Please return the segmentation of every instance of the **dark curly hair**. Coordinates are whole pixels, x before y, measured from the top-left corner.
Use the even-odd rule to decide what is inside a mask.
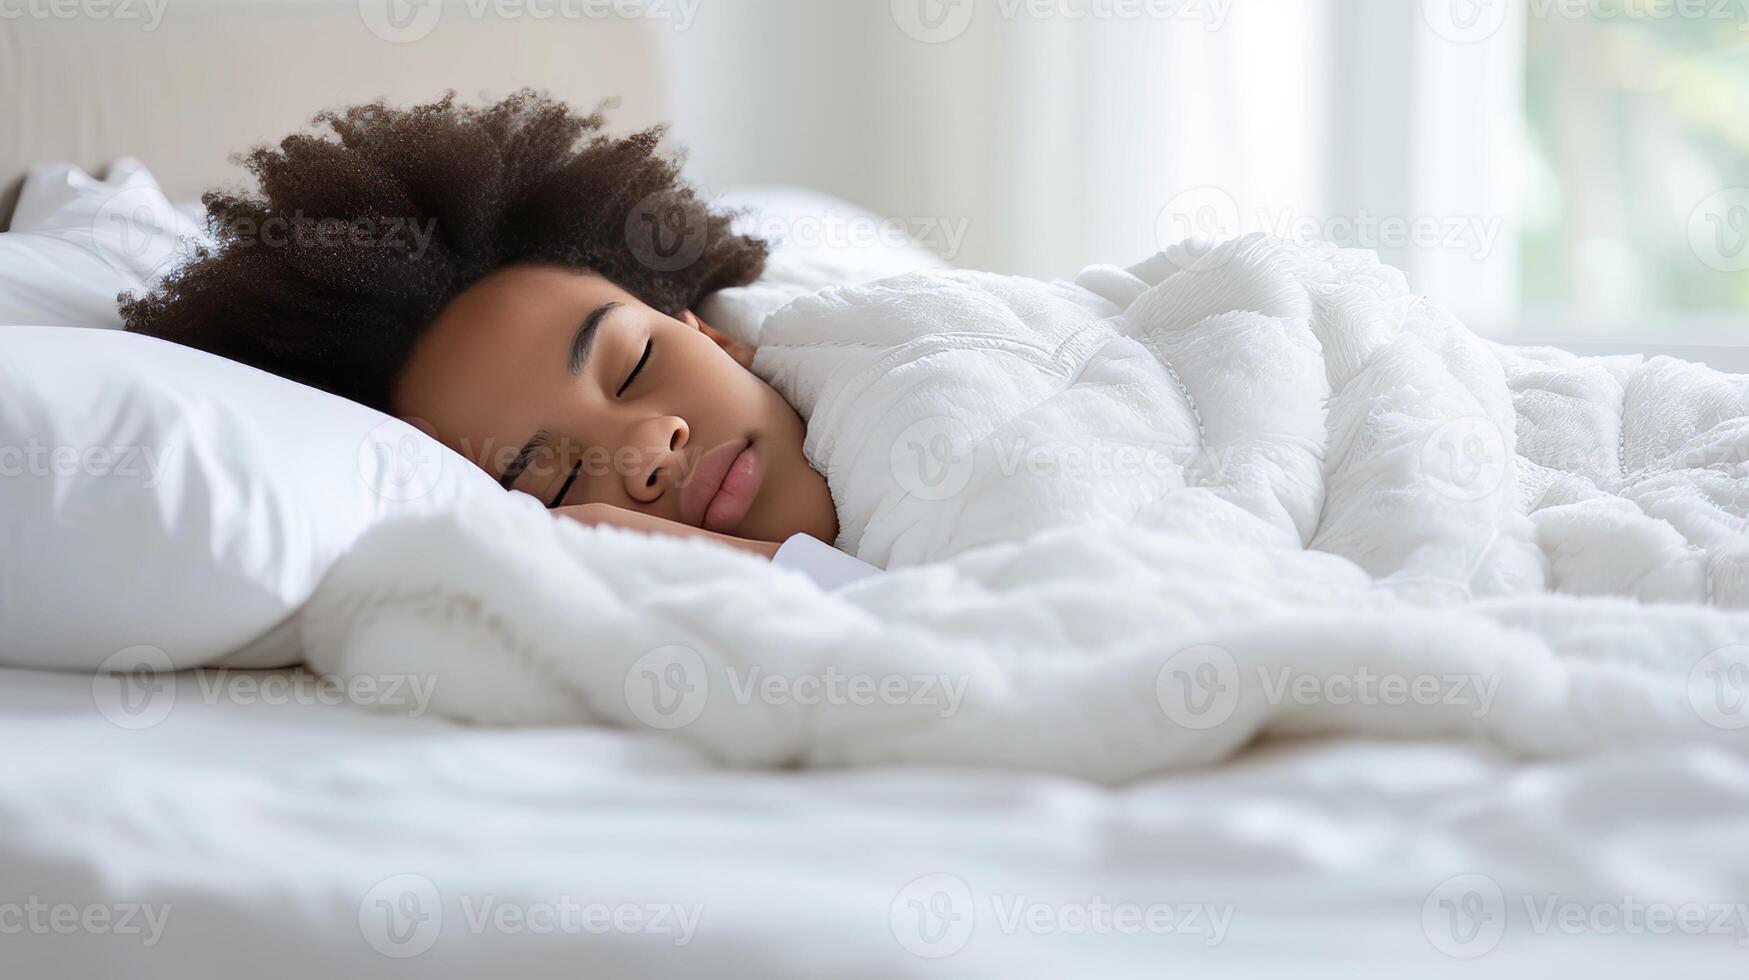
[[[201,250],[144,296],[119,295],[125,328],[213,352],[387,411],[396,382],[424,330],[456,295],[494,270],[512,264],[553,264],[601,274],[665,314],[677,315],[718,289],[752,282],[762,270],[767,247],[758,239],[730,234],[730,214],[712,212],[680,177],[680,160],[659,153],[660,126],[619,138],[604,135],[602,109],[585,116],[539,92],[524,90],[492,105],[457,106],[453,91],[435,103],[398,109],[381,101],[316,115],[312,132],[298,133],[238,158],[259,184],[257,193],[208,192],[203,198],[215,247]],[[661,249],[658,234],[683,245]]]

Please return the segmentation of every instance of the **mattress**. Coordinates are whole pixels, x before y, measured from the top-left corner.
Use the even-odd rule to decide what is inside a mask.
[[[154,686],[44,672],[0,670],[0,735],[11,754],[0,796],[0,976],[254,977],[703,976],[1352,976],[1361,971],[1404,975],[1741,977],[1749,941],[1749,760],[1680,743],[1557,763],[1524,764],[1479,746],[1440,742],[1296,741],[1258,745],[1230,764],[1110,788],[1037,774],[909,768],[792,772],[727,772],[658,737],[590,728],[472,729],[419,715],[417,692],[376,693],[366,710],[302,672],[188,672]]]

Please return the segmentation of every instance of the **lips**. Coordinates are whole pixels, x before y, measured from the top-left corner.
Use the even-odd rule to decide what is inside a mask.
[[[742,439],[719,446],[702,456],[687,477],[686,484],[681,490],[680,505],[683,519],[686,523],[719,533],[732,533],[746,517],[761,487],[763,476],[763,467],[757,450],[748,440]]]

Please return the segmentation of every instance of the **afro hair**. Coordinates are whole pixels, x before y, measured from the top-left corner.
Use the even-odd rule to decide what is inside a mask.
[[[455,296],[496,269],[517,264],[555,265],[600,274],[662,312],[676,316],[719,289],[753,282],[764,266],[765,243],[730,232],[731,215],[712,211],[680,177],[680,160],[660,153],[661,127],[622,137],[605,135],[601,110],[585,116],[542,94],[525,89],[491,105],[456,105],[453,91],[435,103],[398,109],[381,101],[316,115],[313,129],[252,150],[238,160],[256,179],[255,193],[208,192],[203,198],[214,242],[142,296],[118,296],[126,329],[206,350],[389,412],[396,383],[422,333]]]

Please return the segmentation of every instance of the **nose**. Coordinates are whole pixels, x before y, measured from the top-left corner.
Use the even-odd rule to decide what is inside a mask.
[[[636,451],[635,464],[622,470],[626,493],[635,501],[645,504],[654,503],[685,476],[683,451],[689,439],[689,428],[682,418],[671,416],[662,416],[645,420],[633,426],[627,434],[626,447]]]

